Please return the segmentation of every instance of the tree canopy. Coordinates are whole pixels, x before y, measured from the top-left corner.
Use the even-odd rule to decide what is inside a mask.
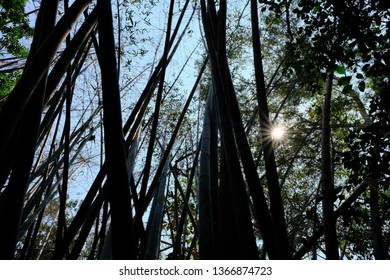
[[[385,1],[347,0],[294,0],[248,1],[174,0],[168,1],[140,0],[63,0],[0,1],[0,225],[0,259],[389,259],[390,245],[389,91],[390,87],[390,4]]]

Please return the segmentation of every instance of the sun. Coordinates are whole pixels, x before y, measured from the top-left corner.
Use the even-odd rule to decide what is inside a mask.
[[[271,133],[272,139],[277,140],[282,140],[284,137],[286,133],[285,129],[281,126],[274,126],[276,127],[272,128]]]

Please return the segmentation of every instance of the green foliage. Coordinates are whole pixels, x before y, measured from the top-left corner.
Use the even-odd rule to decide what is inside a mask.
[[[0,36],[0,50],[2,54],[6,53],[6,54],[19,57],[23,57],[27,56],[27,48],[20,42],[22,38],[27,38],[32,36],[33,31],[29,24],[29,20],[24,11],[27,0],[0,0],[0,32],[2,36]]]
[[[25,13],[25,6],[28,0],[0,0],[0,59],[3,57],[9,58],[10,57],[15,57],[20,58],[27,57],[28,53],[27,47],[23,44],[23,40],[32,36],[33,30],[30,26],[28,17]],[[4,100],[4,99],[12,90],[21,74],[19,70],[10,69],[9,71],[0,71],[0,107]]]
[[[39,231],[34,244],[30,244],[32,251],[31,259],[36,259],[47,260],[51,259],[55,247],[56,241],[57,225],[57,221],[59,209],[59,200],[52,200],[47,206],[44,210],[43,217],[40,225],[33,224],[32,226],[39,226]],[[67,224],[71,224],[70,223],[74,216],[74,213],[78,206],[78,201],[69,199],[67,203],[67,208],[65,213],[65,217]],[[17,259],[21,256],[16,256]]]
[[[1,103],[3,98],[8,95],[16,83],[16,82],[20,76],[21,75],[19,71],[13,71],[15,72],[8,73],[4,72],[0,72],[0,105]]]
[[[390,58],[390,43],[389,39],[390,27],[389,21],[390,15],[389,2],[376,0],[368,2],[355,0],[342,1],[330,0],[325,1],[307,0],[300,0],[291,2],[292,12],[288,20],[295,23],[296,28],[289,31],[292,37],[287,46],[294,58],[293,67],[303,66],[309,74],[316,70],[320,72],[334,69],[339,74],[346,75],[346,68],[341,66],[334,68],[334,64],[342,64],[356,72],[359,70],[357,62],[361,63],[363,71],[369,76],[382,75],[388,75]],[[276,19],[282,16],[285,4],[281,1],[266,1],[270,11]],[[358,86],[362,92],[366,86],[362,80]]]
[[[385,84],[377,96],[372,99],[370,107],[370,115],[373,121],[371,125],[365,128],[351,131],[347,139],[348,147],[348,151],[343,154],[344,165],[353,171],[350,180],[351,184],[357,185],[364,179],[371,178],[377,181],[378,185],[388,190],[390,179],[390,141],[389,128],[390,122],[389,97],[388,95],[389,85]]]
[[[388,235],[389,228],[388,226],[390,205],[389,201],[390,195],[389,189],[390,177],[390,142],[389,127],[390,123],[389,96],[389,83],[381,81],[374,88],[378,93],[372,98],[369,113],[373,123],[367,127],[359,129],[353,129],[345,140],[347,144],[347,151],[341,153],[341,158],[346,168],[350,170],[349,181],[345,189],[351,190],[354,185],[358,185],[364,180],[370,182],[370,188],[375,188],[379,193],[379,206],[381,218],[384,224],[383,231],[384,236]],[[348,229],[349,233],[346,237],[349,243],[349,248],[346,252],[353,252],[353,256],[361,259],[373,258],[373,254],[366,237],[372,234],[367,227],[370,218],[367,212],[370,207],[370,201],[368,190],[359,201],[354,203],[353,207],[343,215],[344,224]]]
[[[339,74],[346,74],[346,72],[345,68],[341,66],[337,66],[336,68],[336,72]]]

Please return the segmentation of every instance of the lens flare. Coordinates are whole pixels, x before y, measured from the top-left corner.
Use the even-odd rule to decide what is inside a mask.
[[[282,140],[284,137],[286,133],[284,128],[280,126],[277,126],[273,128],[271,132],[271,135],[274,140]]]

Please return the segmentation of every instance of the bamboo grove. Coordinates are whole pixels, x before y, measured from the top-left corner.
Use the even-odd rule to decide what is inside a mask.
[[[346,1],[324,0],[248,1],[174,0],[167,1],[91,0],[64,0],[20,1],[0,1],[1,21],[0,64],[0,259],[388,259],[390,244],[389,139],[390,39],[390,6],[382,1],[350,0]],[[30,31],[25,22],[29,15],[36,25]],[[273,134],[278,124],[284,125],[280,138]]]

